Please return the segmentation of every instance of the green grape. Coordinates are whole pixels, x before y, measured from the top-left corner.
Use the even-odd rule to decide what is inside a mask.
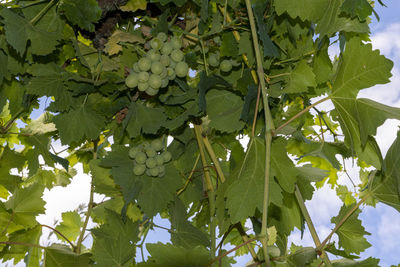
[[[177,38],[179,37],[174,37],[172,38],[171,38],[170,42],[174,50],[175,49],[181,49],[182,45],[182,43],[181,39]]]
[[[154,96],[158,94],[159,90],[157,89],[151,88],[153,87],[149,87],[145,90],[146,94],[148,94],[150,96]]]
[[[165,43],[161,49],[161,53],[164,55],[168,55],[172,52],[173,48],[171,43],[169,42],[167,43]]]
[[[161,62],[153,62],[151,66],[151,72],[154,74],[161,74],[164,68],[165,68]]]
[[[156,156],[157,155],[156,151],[153,147],[149,146],[149,147],[145,149],[145,152],[148,157],[148,158],[152,158]]]
[[[152,63],[150,59],[146,57],[141,58],[138,62],[138,66],[140,71],[144,72],[149,70],[151,67],[151,63]]]
[[[147,72],[143,72],[145,71],[141,72],[138,74],[138,81],[142,83],[145,82],[147,82],[149,78],[149,73]]]
[[[136,147],[132,147],[129,151],[129,157],[133,159],[135,158],[138,153],[139,151],[140,153],[140,148]]]
[[[164,65],[166,67],[170,65],[170,57],[166,55],[161,55],[160,59],[160,63]]]
[[[152,141],[150,145],[155,151],[160,151],[164,148],[164,144],[162,140],[160,139],[156,139]]]
[[[268,246],[268,254],[272,257],[279,257],[281,253],[279,248],[275,246]]]
[[[162,73],[160,75],[161,80],[162,79],[166,77],[167,77],[167,68],[164,68]]]
[[[142,83],[139,83],[138,86],[138,90],[142,92],[147,90],[149,88],[149,84],[146,82]]]
[[[228,60],[223,60],[220,65],[220,68],[222,72],[230,72],[232,68],[232,65],[230,61]]]
[[[140,164],[144,164],[146,162],[147,158],[146,154],[144,152],[140,151],[136,154],[135,159],[136,163]]]
[[[189,68],[187,63],[182,61],[178,63],[177,64],[175,68],[176,75],[181,78],[186,77],[187,73],[188,75]]]
[[[169,79],[167,77],[162,79],[161,88],[163,88],[167,87],[169,83]]]
[[[157,89],[161,87],[162,81],[161,77],[160,76],[155,74],[151,74],[148,81],[150,87],[154,88],[152,89]]]
[[[150,168],[149,171],[150,175],[154,177],[158,176],[159,174],[159,168],[157,167],[153,167],[155,168]]]
[[[177,63],[175,61],[171,60],[169,66],[170,67],[174,69]]]
[[[164,159],[162,155],[156,155],[155,158],[158,166],[162,166],[164,163]]]
[[[160,50],[163,45],[163,43],[160,39],[156,38],[153,38],[150,42],[151,49],[152,48],[156,50]]]
[[[137,74],[133,72],[132,74],[131,72],[125,80],[125,83],[127,87],[131,88],[135,88],[138,84],[138,74]]]
[[[155,167],[157,166],[157,162],[156,162],[155,158],[151,157],[153,158],[147,158],[146,162],[146,166],[150,169]]]
[[[170,56],[172,60],[176,62],[180,62],[183,61],[184,55],[184,53],[180,50],[176,49],[172,51]]]
[[[146,166],[143,164],[135,164],[135,165],[133,169],[134,174],[137,176],[143,175],[146,169]]]
[[[152,176],[150,172],[150,169],[147,169],[147,167],[145,172],[147,176]]]
[[[209,55],[208,62],[210,65],[210,66],[214,67],[218,67],[219,65],[219,61],[217,55],[212,53],[212,54]]]
[[[158,39],[162,41],[163,42],[165,42],[167,39],[167,34],[163,32],[159,32],[156,37]]]
[[[138,62],[137,62],[133,64],[133,71],[139,73],[140,72],[140,68],[139,67]]]
[[[159,61],[161,56],[161,54],[157,51],[153,49],[149,50],[149,51],[146,56],[153,62],[155,61]]]
[[[221,43],[221,38],[218,36],[217,36],[213,38],[213,41],[216,43],[214,44],[220,45]]]
[[[159,177],[164,176],[165,172],[165,166],[161,165],[163,166],[158,166],[159,176],[161,176]]]
[[[170,67],[166,69],[168,70],[167,71],[168,79],[170,80],[174,80],[176,78],[176,74],[174,69]]]
[[[168,151],[166,151],[162,153],[161,156],[163,157],[164,161],[165,162],[169,162],[172,158],[172,154]]]

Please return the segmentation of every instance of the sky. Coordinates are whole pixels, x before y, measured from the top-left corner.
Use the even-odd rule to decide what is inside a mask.
[[[378,49],[387,57],[394,61],[393,76],[390,84],[380,85],[360,92],[359,97],[367,97],[391,106],[400,107],[400,1],[383,1],[388,7],[382,7],[378,4],[376,10],[380,17],[379,24],[374,18],[371,26],[372,38],[371,38],[374,49]],[[372,234],[366,238],[373,245],[361,254],[362,259],[373,256],[381,259],[380,265],[384,267],[399,264],[400,260],[399,250],[400,246],[400,238],[398,238],[400,231],[400,213],[388,206],[379,203],[375,208],[364,206],[360,217],[366,230]],[[78,175],[73,178],[71,184],[66,187],[55,187],[50,191],[46,189],[43,198],[46,202],[46,214],[37,217],[40,223],[54,226],[56,222],[61,220],[61,212],[71,211],[88,202],[90,189],[90,177],[86,175],[78,167]],[[330,222],[331,217],[337,215],[342,203],[333,190],[326,186],[322,189],[316,191],[312,200],[306,202],[310,215],[322,240],[331,230],[334,226]],[[382,150],[384,156],[394,140],[400,123],[394,120],[389,120],[378,129],[376,139]],[[299,231],[294,231],[288,241],[298,245],[309,246],[314,246],[313,242],[307,228],[302,239]],[[149,233],[147,242],[169,242],[169,234],[164,230],[158,230]],[[349,168],[349,174],[355,182],[359,181],[357,168]],[[238,258],[236,266],[243,266],[251,259],[247,256]],[[351,186],[349,179],[344,175],[339,175],[339,184],[345,184]],[[168,221],[162,219],[158,216],[156,220],[157,224],[166,227],[170,226]],[[47,238],[48,231],[44,229],[45,233],[41,240],[42,245],[50,244]],[[320,109],[327,111],[333,109],[330,103],[321,104]],[[40,115],[42,108],[34,112],[33,117]],[[94,201],[100,201],[104,198],[97,194]],[[345,166],[351,166],[352,161],[347,161]],[[55,149],[62,150],[59,142]],[[50,241],[56,241],[53,234]],[[136,258],[140,261],[140,252]],[[22,262],[17,266],[24,266]],[[335,49],[330,52],[335,54]],[[95,225],[89,223],[90,227]]]

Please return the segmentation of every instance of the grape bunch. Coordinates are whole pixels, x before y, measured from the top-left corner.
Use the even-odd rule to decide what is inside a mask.
[[[153,96],[157,94],[160,88],[164,88],[168,86],[169,81],[178,77],[182,78],[187,76],[189,69],[188,65],[184,60],[184,54],[181,49],[182,47],[182,41],[177,37],[173,37],[168,40],[167,34],[160,32],[157,36],[150,41],[150,46],[151,48],[146,55],[133,65],[133,70],[127,77],[125,81],[126,85],[130,88],[138,88],[139,91],[146,92],[148,95]]]
[[[143,175],[145,172],[147,176],[157,177],[161,177],[165,175],[165,169],[164,164],[170,161],[172,157],[171,153],[165,149],[164,142],[160,139],[156,139],[149,143],[145,143],[141,145],[134,147],[129,150],[129,157],[135,161],[133,171],[136,176]]]

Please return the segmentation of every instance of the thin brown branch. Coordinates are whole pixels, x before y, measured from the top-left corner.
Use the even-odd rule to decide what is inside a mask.
[[[44,227],[51,229],[51,230],[59,235],[66,241],[70,244],[73,250],[75,250],[75,245],[64,235],[60,232],[54,228],[50,226],[42,224],[39,226]]]

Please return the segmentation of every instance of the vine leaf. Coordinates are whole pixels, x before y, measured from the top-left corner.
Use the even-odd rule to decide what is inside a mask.
[[[171,234],[171,240],[174,245],[181,246],[187,248],[192,248],[198,246],[210,246],[210,238],[203,232],[199,229],[193,226],[188,220],[188,216],[186,212],[186,209],[182,202],[177,197],[174,202],[170,206],[169,210],[171,218],[171,226],[174,231]]]
[[[129,12],[134,12],[139,9],[141,10],[145,10],[147,6],[147,1],[145,0],[128,0],[126,4],[124,5],[119,7],[122,11]]]
[[[201,72],[200,75],[200,82],[198,83],[199,95],[199,107],[200,111],[205,112],[206,112],[206,106],[207,108],[206,99],[206,95],[207,91],[213,88],[215,88],[215,86],[220,85],[226,87],[230,87],[230,84],[223,79],[222,77],[214,75],[210,76],[207,76],[205,72]]]
[[[286,93],[299,93],[306,92],[308,91],[308,87],[314,87],[317,85],[315,79],[315,74],[314,74],[312,69],[307,63],[305,60],[301,60],[296,66],[293,71],[291,71],[290,75],[288,78],[288,83],[286,87],[284,88],[283,92]]]
[[[116,30],[109,39],[106,45],[105,46],[105,51],[110,55],[118,54],[118,53],[122,51],[123,47],[119,44],[119,42],[140,43],[144,43],[144,41],[142,37],[138,35],[136,35],[119,30]]]
[[[358,220],[358,216],[362,210],[357,209],[345,222],[336,232],[339,238],[339,246],[343,247],[347,254],[354,253],[358,254],[366,249],[372,245],[365,239],[364,235],[370,235],[370,233],[366,232],[359,219]],[[342,219],[356,204],[354,204],[347,206],[342,206],[339,212],[338,216],[332,218],[331,221],[333,223],[338,224]]]
[[[282,0],[278,1],[274,1],[275,10],[279,16],[286,12],[293,18],[299,17],[302,20],[311,20],[312,22],[316,22],[323,16],[323,12],[320,11],[326,9],[328,2],[327,0],[300,0],[294,2],[290,0]]]
[[[135,243],[139,241],[139,227],[137,223],[134,223],[129,219],[123,222],[120,215],[110,210],[106,210],[106,223],[97,228],[91,230],[95,238],[93,246],[93,258],[96,262],[98,266],[106,266],[111,267],[124,266],[134,258],[136,253],[136,248]]]
[[[208,262],[211,260],[209,251],[206,248],[198,246],[198,247],[188,249],[172,245],[173,244],[163,244],[159,242],[154,244],[148,243],[146,247],[151,256],[147,261],[148,262],[139,263],[137,267],[163,266],[187,266],[200,267],[207,266]]]
[[[380,266],[378,265],[380,260],[375,258],[370,257],[364,260],[360,261],[359,261],[348,259],[344,259],[332,260],[332,265],[335,267],[376,267]]]
[[[360,21],[363,21],[372,14],[373,10],[372,6],[371,6],[367,0],[345,0],[340,8],[341,11],[345,13],[350,15],[351,17],[355,17],[357,16]]]
[[[53,244],[53,245],[45,249],[45,256],[44,265],[48,267],[66,267],[70,266],[81,267],[86,267],[90,266],[90,254],[88,253],[80,254],[80,255],[73,252],[67,247],[63,245],[59,244]]]
[[[55,116],[53,120],[59,132],[60,137],[62,144],[69,144],[73,142],[77,142],[85,138],[92,140],[96,139],[100,134],[102,128],[105,124],[105,118],[92,110],[85,105],[82,105],[76,109]]]
[[[78,26],[83,29],[93,32],[95,28],[94,22],[95,23],[100,19],[102,12],[96,0],[63,0],[59,7],[59,11],[63,12],[63,13],[71,23]]]
[[[72,242],[74,242],[79,235],[80,234],[80,230],[83,225],[83,223],[79,214],[75,211],[67,212],[62,213],[62,222],[58,225],[57,225],[55,229],[62,233],[66,238]],[[65,239],[57,234],[57,236],[60,240],[65,241]]]
[[[26,49],[27,41],[30,40],[31,49],[32,53],[38,55],[46,55],[52,52],[56,47],[58,40],[60,36],[56,33],[49,32],[38,29],[26,20],[9,9],[4,7],[0,12],[0,16],[4,19],[4,25],[6,32],[6,37],[7,41],[20,55],[24,54]]]
[[[92,176],[92,182],[95,187],[95,191],[98,193],[107,195],[108,196],[113,196],[119,192],[113,180],[110,175],[109,169],[104,168],[100,166],[100,160],[91,160],[89,164]]]
[[[45,210],[44,206],[46,202],[41,198],[44,190],[44,186],[36,183],[30,186],[23,188],[18,188],[5,204],[6,209],[11,209],[14,215],[13,217],[13,221],[27,228],[33,227],[37,223],[35,217],[40,214],[44,214]]]
[[[209,126],[213,128],[222,132],[226,132],[230,133],[242,129],[244,126],[244,122],[240,121],[241,114],[241,110],[243,106],[243,100],[238,96],[228,91],[224,90],[220,90],[212,89],[206,94],[207,108],[207,114],[210,121]]]

